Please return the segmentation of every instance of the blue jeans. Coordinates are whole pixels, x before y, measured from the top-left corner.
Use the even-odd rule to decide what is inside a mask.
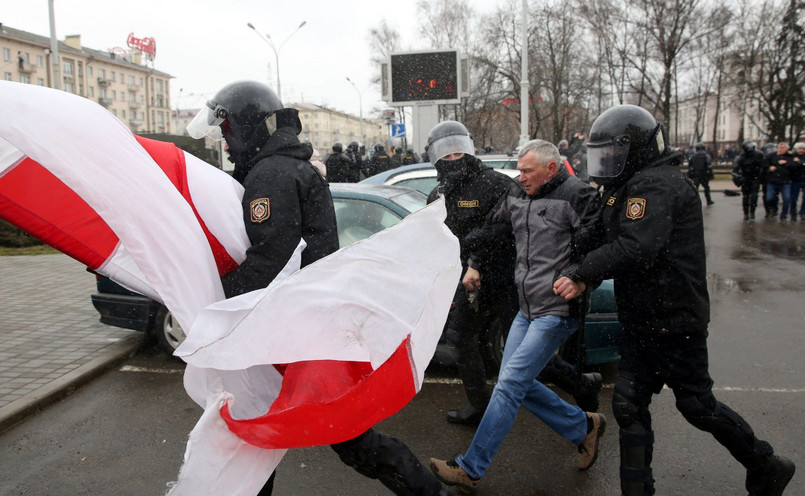
[[[790,202],[791,184],[774,184],[768,183],[766,189],[766,201],[770,209],[776,213],[778,210],[778,194],[782,195],[783,204],[782,209],[780,212],[780,219],[784,221],[787,217]]]
[[[800,216],[805,215],[805,181],[799,181],[795,182],[792,182],[791,187],[790,197],[791,201],[790,206],[790,213],[793,220],[797,214],[797,205],[799,198],[799,192],[802,191],[803,193],[803,199],[799,213]]]
[[[511,326],[505,346],[497,384],[494,388],[491,399],[467,452],[456,458],[456,462],[473,478],[482,477],[512,426],[521,405],[525,406],[529,411],[559,434],[576,445],[582,444],[587,434],[587,424],[586,413],[578,407],[567,403],[550,389],[535,379],[561,345],[578,327],[577,319],[555,316],[545,316],[529,320],[519,311]]]

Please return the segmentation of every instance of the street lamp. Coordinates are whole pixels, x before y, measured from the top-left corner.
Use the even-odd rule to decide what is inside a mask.
[[[362,108],[362,91],[358,90],[357,86],[354,83],[349,77],[346,77],[346,80],[351,84],[358,94],[359,98],[360,125],[361,141],[362,144],[366,145],[364,131],[364,126]],[[364,90],[365,91],[366,87]]]
[[[247,26],[254,31],[264,41],[270,46],[275,55],[275,61],[277,80],[277,91],[279,99],[282,100],[279,66],[279,52],[284,45],[294,34],[306,24],[306,21],[303,21],[277,48],[272,41],[270,34],[264,36],[258,32],[254,25],[250,21]]]

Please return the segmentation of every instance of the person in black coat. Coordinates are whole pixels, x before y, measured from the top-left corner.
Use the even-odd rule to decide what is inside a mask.
[[[242,265],[221,278],[227,298],[269,286],[282,269],[302,238],[307,242],[301,262],[302,268],[338,250],[339,246],[333,202],[327,182],[311,164],[312,147],[297,138],[302,128],[297,109],[284,108],[274,91],[260,83],[245,81],[230,84],[220,90],[188,127],[189,132],[194,123],[207,128],[199,134],[223,136],[235,167],[233,177],[244,185],[243,208],[244,221],[251,246]],[[343,462],[365,476],[377,479],[395,494],[407,496],[444,496],[446,492],[433,474],[424,467],[406,445],[398,440],[381,434],[371,428],[357,437],[331,446]],[[272,475],[258,496],[272,495],[275,474]]]
[[[325,162],[327,173],[327,180],[330,182],[348,182],[353,183],[359,181],[359,169],[357,165],[344,151],[342,143],[336,142],[332,148],[333,152],[326,158]]]
[[[775,455],[770,444],[757,438],[748,423],[737,413],[716,399],[712,392],[713,381],[709,375],[707,341],[710,314],[701,200],[689,181],[679,169],[682,156],[667,149],[663,128],[646,109],[630,105],[619,105],[604,112],[593,123],[588,144],[588,167],[593,181],[604,186],[602,220],[608,242],[587,254],[577,272],[559,280],[554,288],[568,299],[576,296],[586,285],[608,278],[614,278],[618,317],[623,327],[620,348],[619,377],[613,392],[613,412],[620,427],[621,491],[622,496],[641,496],[655,494],[653,473],[651,468],[654,436],[649,408],[652,397],[666,385],[674,392],[677,408],[686,420],[700,430],[711,433],[746,470],[746,488],[751,496],[781,495],[796,469],[792,460]]]
[[[703,187],[706,200],[708,207],[714,203],[711,198],[709,183],[713,173],[712,159],[710,155],[706,152],[704,143],[698,142],[695,146],[695,152],[688,160],[689,168],[688,176],[692,180],[697,190],[700,184]]]
[[[765,156],[760,152],[756,150],[756,143],[752,141],[746,140],[742,145],[743,152],[735,159],[735,163],[732,174],[735,185],[741,187],[742,195],[742,204],[744,220],[754,220],[756,207],[758,202],[758,194],[762,180],[765,167]]]
[[[766,194],[765,199],[769,208],[769,212],[766,218],[774,218],[779,211],[780,217],[780,222],[787,222],[791,190],[791,185],[790,166],[793,160],[793,156],[788,151],[788,144],[784,142],[777,143],[776,153],[771,154],[767,157],[766,166],[764,170],[764,178],[766,185]],[[779,197],[782,196],[782,210],[779,210]]]

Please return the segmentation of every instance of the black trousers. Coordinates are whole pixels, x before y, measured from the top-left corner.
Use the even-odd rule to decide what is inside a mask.
[[[620,409],[613,406],[621,431],[621,483],[642,482],[646,488],[653,487],[650,468],[653,449],[653,437],[649,407],[653,395],[659,393],[664,385],[668,385],[675,395],[677,408],[687,421],[698,429],[709,433],[730,452],[737,461],[750,470],[761,466],[773,452],[769,443],[758,439],[749,425],[739,414],[717,400],[712,393],[713,382],[708,371],[707,330],[689,334],[661,336],[646,335],[624,326],[620,349],[621,357],[618,381],[615,386],[613,404],[621,402]],[[623,492],[628,496],[632,494],[653,494],[648,491],[636,493]]]
[[[758,194],[760,186],[759,182],[755,181],[749,181],[745,180],[741,187],[742,195],[742,202],[743,212],[745,216],[754,216],[758,200]]]
[[[481,336],[498,317],[507,331],[517,312],[517,295],[513,284],[499,288],[491,284],[483,285],[478,293],[477,310],[473,306],[463,285],[459,283],[454,299],[454,304],[449,313],[447,323],[447,338],[457,351],[457,368],[470,404],[481,410],[485,410],[491,396],[491,391],[486,382],[487,372],[485,368],[482,351]]]
[[[378,480],[396,495],[401,496],[438,496],[442,488],[440,483],[429,469],[425,468],[407,446],[399,440],[377,433],[373,428],[353,439],[330,446],[338,455],[342,462],[351,467],[364,476]],[[258,494],[258,496],[271,496],[276,471]]]

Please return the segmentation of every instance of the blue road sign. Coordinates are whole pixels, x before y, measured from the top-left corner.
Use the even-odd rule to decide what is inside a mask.
[[[403,124],[392,124],[391,127],[392,138],[404,138],[406,135],[405,129],[405,125]]]

